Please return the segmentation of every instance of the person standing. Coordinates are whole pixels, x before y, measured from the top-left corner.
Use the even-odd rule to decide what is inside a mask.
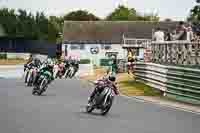
[[[187,40],[187,28],[185,26],[184,22],[182,21],[180,22],[179,23],[179,24],[176,29],[176,35],[174,36],[174,40]]]
[[[156,31],[153,36],[153,40],[157,42],[164,42],[164,39],[165,35],[163,31],[158,27],[156,30]]]
[[[172,32],[171,34],[170,29],[168,29],[168,32],[167,30],[165,40],[168,41],[172,41]]]
[[[135,58],[134,53],[130,48],[128,51],[128,73],[129,75],[131,71],[132,74],[134,70],[134,64]]]
[[[191,26],[189,25],[187,28],[187,40],[189,41],[193,41],[194,39],[194,34]]]
[[[112,68],[112,75],[114,75],[114,76],[117,74],[118,70],[117,59],[115,59],[117,58],[113,59]]]

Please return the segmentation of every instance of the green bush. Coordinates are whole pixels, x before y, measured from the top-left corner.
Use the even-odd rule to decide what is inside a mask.
[[[7,57],[6,53],[0,53],[0,59],[6,59]]]
[[[100,66],[110,66],[109,62],[110,64],[110,60],[111,61],[113,60],[111,59],[100,59]]]
[[[90,64],[90,59],[81,59],[80,62],[80,64]]]

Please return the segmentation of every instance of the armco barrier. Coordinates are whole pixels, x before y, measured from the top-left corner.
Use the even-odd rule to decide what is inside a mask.
[[[183,67],[169,66],[162,65],[151,63],[136,63],[135,75],[137,80],[142,81],[154,88],[155,88],[164,92],[164,95],[175,99],[181,101],[196,104],[200,104],[200,69],[195,69]]]

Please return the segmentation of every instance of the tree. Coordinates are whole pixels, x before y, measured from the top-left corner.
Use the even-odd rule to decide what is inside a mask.
[[[63,27],[64,21],[62,17],[51,16],[49,17],[48,30],[48,41],[54,43],[60,43],[62,39],[62,36],[61,38],[60,33],[62,33],[62,29]]]
[[[28,13],[24,10],[20,9],[18,10],[17,21],[17,31],[16,35],[18,36],[22,36],[27,37],[32,36],[30,35],[31,31],[31,25],[29,25]]]
[[[106,17],[106,20],[111,21],[159,21],[159,19],[158,15],[150,14],[141,15],[138,13],[137,12],[134,8],[129,8],[122,5],[119,5],[118,8],[117,8],[111,13]]]
[[[78,11],[73,11],[64,16],[64,20],[79,21],[97,21],[101,19],[91,13],[87,12],[89,11],[81,10],[76,10]]]
[[[15,10],[11,9],[10,11],[8,8],[2,8],[4,9],[0,9],[0,21],[1,19],[0,23],[3,27],[4,28],[7,35],[10,36],[14,36],[16,34],[17,22],[17,17],[15,13]]]
[[[56,42],[56,39],[59,37],[58,34],[63,31],[62,30],[63,22],[63,18],[61,17],[57,17],[53,16],[48,19],[43,12],[37,12],[35,16],[31,13],[28,13],[26,10],[18,9],[16,13],[15,10],[6,8],[2,8],[1,10],[0,8],[0,23],[3,27],[8,37],[22,37],[30,39],[43,40],[49,40],[52,42]]]
[[[188,20],[193,22],[196,23],[200,23],[200,6],[198,5],[197,5],[192,9],[191,9],[189,18],[188,19]],[[196,0],[197,3],[200,3],[200,0]]]
[[[130,9],[122,5],[119,5],[118,8],[117,8],[111,13],[106,17],[106,20],[111,21],[122,21],[133,20],[137,20],[136,10],[134,8]]]
[[[159,18],[157,14],[149,13],[151,14],[145,14],[144,16],[140,16],[143,18],[143,21],[153,21],[158,22],[160,18]]]
[[[47,40],[48,38],[48,28],[49,30],[48,23],[48,19],[44,14],[43,12],[39,13],[41,12],[37,12],[36,14],[35,23],[36,21],[37,30],[38,31],[36,31],[39,38],[39,39],[43,40]]]

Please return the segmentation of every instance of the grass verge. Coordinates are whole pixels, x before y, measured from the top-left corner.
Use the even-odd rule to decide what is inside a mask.
[[[26,62],[26,60],[20,59],[0,59],[0,65],[12,65],[25,64]]]
[[[133,74],[131,77],[129,74],[125,73],[121,73],[117,75],[117,79],[118,87],[123,95],[130,96],[161,96],[161,95],[160,91],[156,90],[151,87],[140,82],[135,81]],[[82,77],[83,80],[87,80],[94,81],[98,79],[104,75],[106,71],[105,69],[95,69],[95,74],[93,75]]]

